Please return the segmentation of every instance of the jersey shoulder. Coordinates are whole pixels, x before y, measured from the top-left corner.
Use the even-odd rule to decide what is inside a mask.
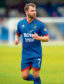
[[[36,18],[35,20],[39,23],[41,24],[45,24],[43,22]]]
[[[47,26],[43,23],[43,22],[36,18],[36,21],[40,26],[44,28],[45,27]]]
[[[19,25],[20,25],[26,22],[26,19],[23,19],[19,21],[18,24]]]

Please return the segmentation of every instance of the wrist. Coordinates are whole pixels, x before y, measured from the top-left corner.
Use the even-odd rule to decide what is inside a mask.
[[[41,40],[41,37],[39,35],[38,40]]]

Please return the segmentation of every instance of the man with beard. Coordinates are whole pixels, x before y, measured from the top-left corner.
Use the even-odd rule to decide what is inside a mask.
[[[24,8],[25,14],[26,14],[26,18],[20,21],[18,24],[15,37],[15,44],[17,45],[19,42],[19,37],[21,34],[23,39],[22,42],[22,55],[21,70],[22,78],[25,80],[30,81],[34,81],[34,84],[41,84],[41,80],[39,75],[42,61],[42,52],[41,45],[41,41],[44,42],[48,42],[49,37],[48,36],[47,29],[46,31],[46,26],[44,25],[45,24],[35,18],[36,16],[36,5],[33,3],[28,3],[30,4],[26,4]],[[30,73],[31,68],[33,71],[33,75],[31,74]]]

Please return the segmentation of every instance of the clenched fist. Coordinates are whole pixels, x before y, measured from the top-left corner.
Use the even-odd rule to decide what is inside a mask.
[[[31,36],[36,40],[39,40],[40,38],[41,37],[37,35],[39,34],[35,33]]]

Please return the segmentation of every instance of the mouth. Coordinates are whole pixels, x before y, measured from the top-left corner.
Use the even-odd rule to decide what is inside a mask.
[[[36,14],[32,14],[34,15],[29,15],[30,18],[33,19],[36,17]]]
[[[32,17],[35,18],[36,16],[34,13]]]

